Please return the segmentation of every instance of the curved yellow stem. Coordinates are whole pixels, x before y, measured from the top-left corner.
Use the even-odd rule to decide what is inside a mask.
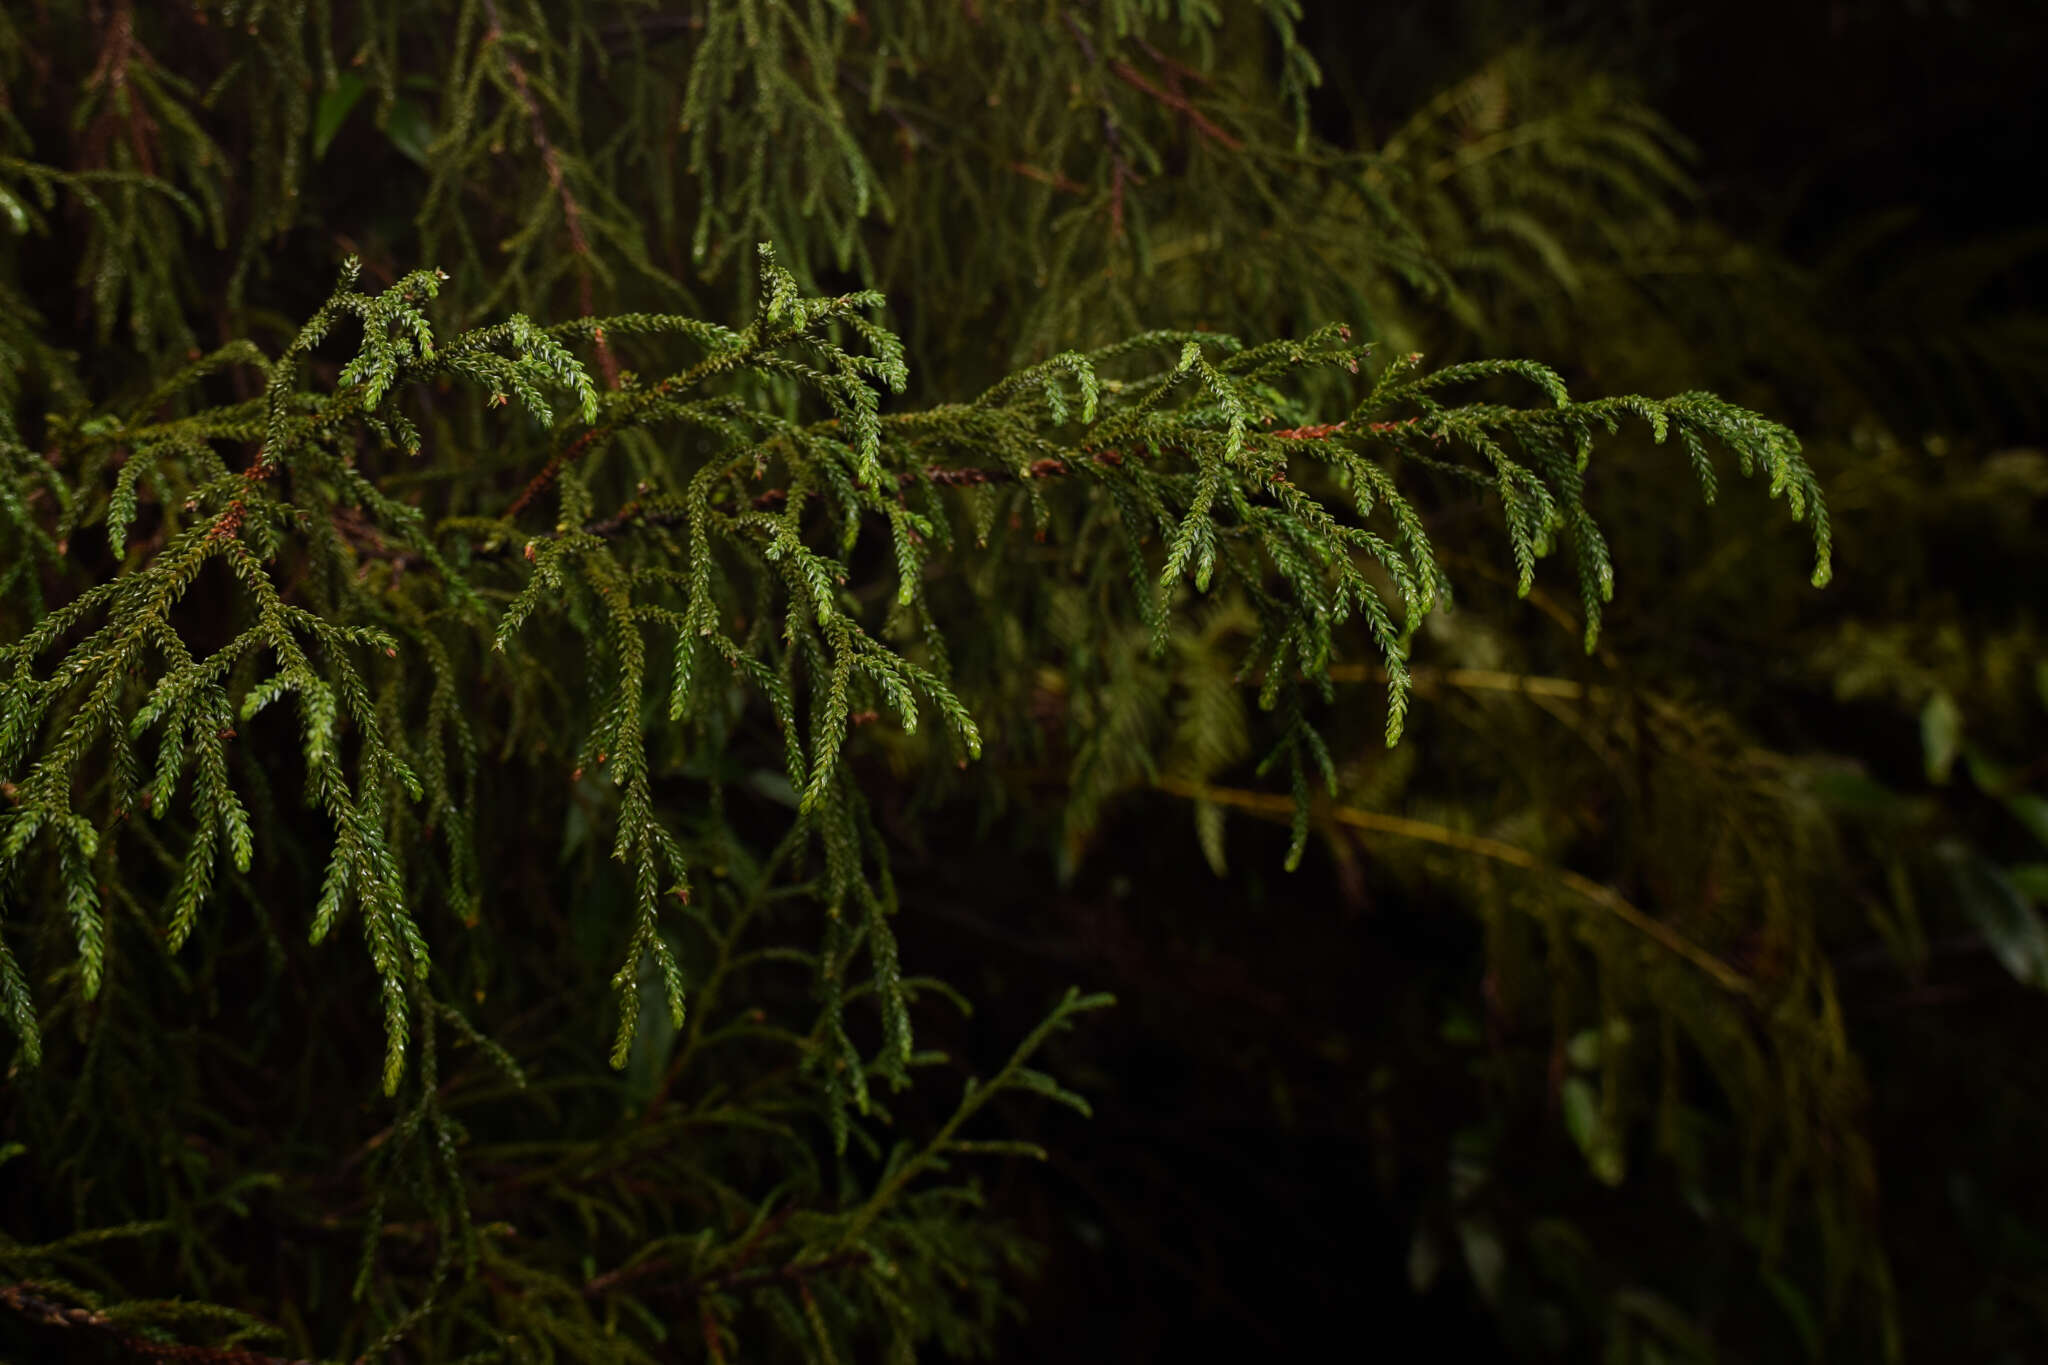
[[[1363,830],[1434,843],[1549,876],[1699,968],[1725,989],[1744,996],[1755,994],[1755,984],[1726,963],[1639,908],[1613,890],[1571,870],[1548,865],[1526,850],[1499,840],[1468,834],[1433,823],[1345,806],[1324,807],[1322,814],[1337,823]],[[1290,817],[1294,809],[1291,797],[1161,778],[1154,782],[1155,790],[1280,818]]]

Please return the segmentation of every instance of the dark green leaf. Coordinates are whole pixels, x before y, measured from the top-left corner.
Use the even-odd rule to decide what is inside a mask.
[[[2016,980],[2048,990],[2048,927],[2004,870],[1958,840],[1946,840],[1935,850],[1948,869],[1961,906],[1977,926],[1989,947]]]
[[[2048,903],[2048,863],[2037,863],[2008,868],[2007,875],[2015,887],[2038,906]]]
[[[1925,767],[1928,780],[1938,785],[1946,783],[1961,747],[1962,715],[1954,699],[1945,691],[1936,691],[1923,706],[1920,720]]]
[[[2048,799],[2032,794],[2022,793],[2005,798],[2006,809],[2029,830],[2040,844],[2048,848]]]
[[[366,83],[354,73],[343,73],[334,86],[323,94],[316,109],[313,122],[314,158],[322,159],[338,131],[367,89]]]
[[[428,148],[434,138],[434,129],[431,120],[423,108],[409,99],[401,97],[392,106],[385,128],[386,134],[393,146],[409,158],[424,167],[428,162]]]

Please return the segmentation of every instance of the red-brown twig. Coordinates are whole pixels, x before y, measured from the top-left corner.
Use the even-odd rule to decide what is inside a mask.
[[[593,316],[590,251],[583,229],[581,208],[567,184],[558,151],[547,134],[544,117],[522,64],[509,48],[502,48],[502,60],[525,110],[551,186],[560,201],[571,250],[577,260],[581,310],[584,317]],[[619,369],[601,326],[593,334],[600,369],[609,389],[620,387]],[[494,0],[482,0],[487,23],[484,45],[500,46],[503,34]]]
[[[157,126],[139,100],[128,90],[128,71],[133,62],[149,63],[151,57],[135,38],[131,0],[118,0],[106,27],[99,62],[84,84],[87,90],[106,85],[105,103],[87,133],[83,159],[88,164],[100,164],[115,123],[124,122],[139,173],[152,177],[157,171],[152,139]]]
[[[950,468],[929,465],[923,472],[924,477],[937,484],[956,487],[1018,482],[1026,478],[1034,479],[1058,477],[1074,472],[1074,462],[1058,458],[1047,458],[1032,462],[1022,473],[1004,468],[974,467]],[[787,490],[771,488],[753,499],[756,508],[766,508],[787,501]],[[1124,462],[1121,453],[1113,449],[1085,452],[1095,463],[1114,466]],[[906,488],[916,484],[919,476],[911,471],[896,475],[899,485]]]
[[[586,430],[572,442],[554,455],[533,477],[504,513],[504,520],[514,519],[543,492],[548,488],[566,465],[581,457],[600,436],[609,433],[608,427],[593,427]]]
[[[1329,424],[1304,426],[1286,429],[1271,433],[1276,439],[1301,440],[1320,440],[1341,432],[1346,428],[1347,422],[1341,421]]]
[[[229,539],[238,534],[245,516],[247,491],[270,478],[277,468],[271,457],[267,442],[258,452],[251,464],[242,474],[245,491],[237,493],[219,515],[208,531],[209,541]]]
[[[44,1327],[93,1335],[126,1353],[128,1358],[140,1361],[181,1362],[185,1365],[312,1365],[307,1363],[240,1349],[157,1342],[129,1333],[103,1313],[88,1308],[68,1306],[43,1297],[29,1281],[0,1286],[0,1306]]]
[[[1232,151],[1242,150],[1244,143],[1206,117],[1186,97],[1175,90],[1162,89],[1151,82],[1126,62],[1120,59],[1110,62],[1110,70],[1126,83],[1180,113],[1203,135]]]
[[[1063,192],[1073,194],[1084,194],[1087,187],[1063,174],[1020,161],[1012,161],[1007,168],[1014,173],[1053,187]]]
[[[1047,457],[1033,462],[1021,470],[980,466],[960,467],[926,466],[921,478],[942,486],[965,487],[1062,477],[1075,472],[1074,460]],[[643,511],[639,498],[625,504],[613,516],[584,525],[585,533],[610,537],[637,520],[660,525],[676,519],[670,514]],[[1346,430],[1349,423],[1341,421],[1329,424],[1297,427],[1270,433],[1274,438],[1286,440],[1322,440]],[[754,508],[765,509],[784,504],[789,496],[786,489],[773,487],[752,498]],[[1124,462],[1123,454],[1114,448],[1081,452],[1097,464],[1116,467]],[[915,486],[921,475],[906,471],[895,476],[900,488]],[[1406,422],[1369,424],[1373,431],[1386,432],[1408,425],[1417,419]],[[560,458],[541,472],[551,479]],[[507,515],[526,505],[524,496]]]
[[[803,1287],[808,1277],[820,1272],[865,1264],[869,1255],[859,1249],[834,1254],[813,1262],[792,1262],[779,1266],[749,1268],[763,1247],[786,1226],[797,1210],[791,1205],[766,1220],[736,1253],[731,1264],[717,1273],[682,1280],[675,1288],[684,1298],[701,1298],[711,1292],[736,1290],[780,1283]],[[658,1257],[645,1262],[611,1271],[588,1280],[583,1289],[585,1296],[595,1298],[629,1283],[675,1270],[673,1261]]]

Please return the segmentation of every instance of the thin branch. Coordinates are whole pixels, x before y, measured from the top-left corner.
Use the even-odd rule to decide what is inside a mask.
[[[813,1261],[793,1260],[781,1266],[749,1268],[761,1248],[784,1228],[797,1210],[791,1205],[766,1220],[737,1251],[731,1264],[717,1273],[682,1280],[673,1290],[686,1299],[697,1299],[714,1292],[727,1292],[775,1284],[805,1285],[807,1278],[817,1273],[868,1264],[868,1252],[858,1249],[839,1251]],[[666,1257],[658,1257],[639,1264],[622,1267],[590,1279],[583,1287],[584,1296],[594,1298],[632,1282],[673,1270],[675,1264]]]
[[[1525,850],[1499,840],[1464,833],[1437,824],[1345,806],[1329,806],[1323,812],[1331,820],[1354,828],[1427,842],[1481,856],[1554,879],[1583,898],[1594,903],[1700,969],[1730,993],[1751,996],[1758,994],[1755,984],[1713,954],[1640,909],[1614,891],[1578,873],[1546,863]],[[1166,793],[1284,819],[1293,817],[1294,803],[1291,797],[1231,788],[1216,787],[1163,777],[1152,784]]]
[[[571,250],[578,262],[579,300],[582,315],[588,317],[594,314],[590,264],[591,253],[582,226],[582,209],[567,184],[559,154],[547,133],[542,111],[526,72],[514,53],[502,44],[503,32],[494,0],[482,0],[487,23],[483,45],[497,48],[526,113],[551,186],[560,200]],[[621,380],[618,365],[600,325],[593,335],[600,368],[609,389],[619,389]]]
[[[1121,80],[1181,114],[1203,135],[1230,151],[1242,151],[1245,144],[1241,139],[1227,132],[1204,115],[1183,95],[1176,91],[1159,88],[1126,62],[1119,59],[1110,62],[1110,69]]]
[[[1007,168],[1016,174],[1053,187],[1063,192],[1073,194],[1086,194],[1086,186],[1060,173],[1046,170],[1040,167],[1021,161],[1009,162]]]
[[[610,426],[598,426],[587,429],[568,445],[551,457],[533,477],[501,516],[504,521],[512,521],[543,492],[550,486],[565,466],[576,461],[602,436],[610,433]]]
[[[131,1333],[98,1310],[62,1304],[42,1296],[33,1282],[22,1281],[0,1287],[0,1306],[41,1326],[88,1334],[125,1352],[129,1359],[197,1365],[314,1365],[311,1361],[295,1360],[234,1348],[158,1342]]]
[[[1494,670],[1417,668],[1410,671],[1411,680],[1419,687],[1438,683],[1466,690],[1518,692],[1533,697],[1604,701],[1613,695],[1611,689],[1583,684],[1567,679]],[[1333,682],[1387,682],[1389,676],[1383,667],[1362,665],[1331,665],[1326,672]]]

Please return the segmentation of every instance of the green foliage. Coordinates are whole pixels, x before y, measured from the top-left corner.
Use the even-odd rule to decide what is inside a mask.
[[[0,998],[20,1051],[14,1124],[49,1193],[35,1218],[93,1232],[0,1249],[32,1321],[78,1309],[109,1339],[424,1359],[744,1359],[986,1349],[1033,1258],[1022,1234],[982,1208],[970,1158],[1043,1154],[1021,1138],[962,1134],[1008,1091],[1087,1106],[1033,1063],[1056,1031],[1107,1000],[1070,992],[999,1070],[935,1111],[916,1034],[953,995],[896,938],[904,818],[880,794],[888,772],[919,810],[1016,810],[1036,773],[1063,789],[1047,826],[1074,875],[1111,807],[1144,787],[1190,801],[1202,852],[1227,870],[1226,811],[1286,820],[1288,868],[1365,838],[1398,884],[1452,889],[1480,914],[1507,1009],[1534,1009],[1571,1053],[1557,1117],[1597,1182],[1628,1180],[1642,1132],[1692,1187],[1740,1170],[1726,1216],[1775,1256],[1798,1195],[1819,1209],[1830,1289],[1883,1294],[1859,1073],[1806,903],[1833,853],[1798,778],[1708,706],[1548,678],[1572,744],[1635,757],[1638,865],[1657,902],[1582,875],[1574,768],[1528,733],[1529,670],[1455,716],[1466,756],[1520,754],[1496,800],[1449,801],[1402,738],[1414,697],[1487,693],[1508,645],[1450,604],[1450,581],[1502,582],[1597,652],[1623,536],[1663,535],[1664,518],[1597,523],[1602,487],[1664,447],[1714,502],[1724,454],[1811,528],[1816,587],[1832,572],[1827,504],[1789,429],[1710,393],[1575,400],[1552,368],[1476,356],[1475,333],[1550,338],[1679,233],[1681,144],[1620,94],[1515,49],[1422,109],[1370,152],[1313,136],[1294,6],[708,5],[681,17],[634,4],[113,4],[1,29],[0,203],[9,225],[0,298]],[[1443,1231],[1494,1284],[1505,1255],[1479,1178]],[[251,1227],[294,1240],[271,1334]],[[89,325],[66,331],[37,269],[61,257]],[[1549,601],[1538,563],[1569,546],[1579,612]],[[1474,512],[1503,522],[1493,553],[1436,529]],[[52,128],[89,129],[77,166],[57,167]],[[1712,1106],[1739,1114],[1733,1163],[1717,1144]],[[77,1238],[129,1236],[146,1251],[105,1258]],[[1671,1340],[1645,1308],[1615,1338]],[[355,916],[363,954],[323,945]],[[1385,681],[1384,711],[1339,687]],[[31,83],[39,45],[69,67]]]
[[[514,515],[551,483],[561,510],[553,534],[525,541],[531,570],[496,622],[491,649],[502,654],[545,599],[606,641],[616,676],[580,749],[622,789],[614,857],[635,869],[635,928],[617,984],[628,1005],[613,1056],[620,1065],[632,1042],[633,963],[655,956],[680,1026],[681,990],[654,921],[658,885],[688,898],[681,852],[654,817],[645,758],[648,672],[643,622],[675,630],[667,718],[687,727],[718,694],[693,686],[707,655],[759,683],[788,739],[788,780],[836,861],[828,914],[859,898],[860,833],[846,811],[838,758],[855,703],[884,702],[914,734],[920,692],[942,712],[969,758],[982,748],[977,727],[940,675],[880,642],[841,601],[865,517],[888,525],[899,608],[944,652],[921,598],[928,544],[953,542],[942,486],[1014,481],[1043,536],[1053,517],[1038,481],[1071,470],[1097,485],[1064,537],[1085,545],[1106,525],[1122,530],[1134,610],[1151,625],[1156,654],[1169,638],[1166,605],[1186,577],[1206,593],[1219,566],[1263,610],[1237,672],[1260,677],[1259,703],[1291,717],[1283,744],[1300,789],[1307,760],[1333,773],[1298,693],[1330,666],[1338,631],[1361,614],[1390,674],[1387,743],[1400,737],[1408,636],[1447,589],[1416,511],[1343,431],[1354,424],[1411,462],[1468,477],[1499,493],[1524,595],[1555,530],[1567,530],[1578,552],[1590,650],[1613,574],[1577,492],[1596,430],[1641,415],[1661,441],[1674,427],[1712,490],[1703,434],[1720,438],[1787,492],[1796,518],[1816,507],[1817,584],[1827,577],[1827,524],[1796,443],[1781,428],[1703,395],[1572,404],[1554,374],[1520,362],[1478,363],[1417,376],[1412,355],[1389,367],[1347,419],[1324,428],[1271,433],[1270,384],[1286,371],[1318,366],[1355,371],[1367,353],[1339,330],[1251,349],[1163,333],[1022,372],[973,403],[882,420],[868,380],[902,386],[901,348],[856,313],[878,297],[806,300],[769,264],[763,314],[738,332],[657,314],[570,325],[564,335],[689,336],[709,353],[674,376],[599,397],[587,374],[556,339],[521,317],[436,343],[421,306],[437,292],[437,273],[417,271],[374,298],[356,292],[353,260],[338,291],[271,365],[260,400],[152,424],[140,412],[87,419],[71,462],[95,476],[120,452],[125,463],[102,513],[116,554],[136,514],[137,465],[190,514],[145,561],[41,617],[1,660],[11,667],[4,752],[21,777],[4,844],[11,869],[53,838],[89,999],[103,971],[100,911],[90,875],[101,833],[75,809],[74,775],[104,741],[106,820],[145,805],[161,819],[188,758],[194,767],[194,836],[167,922],[172,952],[189,936],[224,842],[237,873],[251,867],[250,818],[227,778],[226,740],[271,703],[296,693],[309,791],[337,832],[311,931],[317,943],[353,905],[361,910],[386,999],[386,1094],[402,1073],[409,985],[427,977],[426,947],[408,910],[383,811],[402,796],[447,810],[447,690],[416,757],[438,776],[432,797],[384,726],[357,649],[399,657],[398,615],[347,586],[359,556],[335,528],[421,560],[443,599],[409,603],[418,621],[477,622],[494,553],[519,534]],[[540,384],[570,389],[588,426],[565,438],[501,521],[451,507],[440,538],[364,474],[366,447],[417,457],[422,438],[396,401],[404,387],[458,377],[489,388],[492,407],[514,392],[540,425],[556,424]],[[609,446],[662,423],[718,437],[694,471],[645,469],[620,513],[598,520],[588,469]],[[209,655],[194,657],[170,612],[215,559],[244,591],[246,627]],[[770,416],[707,384],[752,372],[795,380],[838,415],[806,426]],[[363,341],[328,396],[298,390],[298,365],[342,315],[359,318]],[[1430,391],[1508,373],[1537,381],[1551,407],[1441,406]],[[780,578],[783,650],[726,633],[719,602],[763,592]],[[267,569],[309,525],[301,576],[334,586],[318,611],[285,601]],[[1303,486],[1292,461],[1346,491],[1361,522],[1383,504],[1399,543],[1342,520]],[[613,541],[643,523],[658,529],[659,563],[626,560]],[[231,472],[208,443],[242,436],[260,442],[250,465]],[[142,787],[134,741],[161,726],[154,780]],[[345,713],[359,737],[353,780],[340,766],[335,728]],[[792,695],[799,676],[814,684],[807,755]],[[102,622],[38,678],[38,657],[93,620]],[[828,340],[841,321],[877,351],[861,358]],[[1396,586],[1400,624],[1360,565],[1373,564]],[[818,498],[825,550],[808,543],[801,514]],[[1428,452],[1469,447],[1491,468],[1478,472]],[[993,463],[947,471],[938,457],[969,448]],[[422,689],[397,669],[374,689],[398,698]],[[183,486],[164,479],[173,451],[199,476]],[[1153,535],[1164,543],[1164,566],[1142,571]],[[441,637],[426,654],[443,665],[460,642]],[[1103,380],[1097,368],[1132,361],[1136,374]],[[25,1014],[14,1021],[33,1057],[36,1027]],[[1146,355],[1178,351],[1170,368],[1147,370]],[[137,685],[153,655],[167,666],[149,686]],[[773,474],[780,487],[755,496],[746,484]],[[94,501],[76,485],[65,504]]]
[[[877,297],[806,299],[764,253],[763,311],[737,331],[671,315],[633,315],[542,331],[522,318],[437,339],[426,312],[440,277],[420,270],[373,297],[356,291],[357,265],[265,372],[257,398],[168,418],[123,408],[75,421],[64,534],[104,521],[121,568],[30,623],[8,648],[6,874],[22,904],[60,905],[76,946],[78,1003],[91,1004],[112,968],[101,884],[143,885],[121,850],[131,811],[170,818],[180,775],[192,771],[184,855],[161,917],[165,953],[184,946],[219,878],[250,874],[257,842],[227,746],[289,695],[308,798],[334,832],[306,933],[313,944],[357,914],[383,1002],[383,1093],[397,1096],[416,1047],[419,1088],[370,1168],[412,1186],[442,1243],[425,1299],[384,1330],[395,1341],[423,1318],[455,1256],[484,1258],[432,1060],[440,1019],[460,1020],[436,979],[420,911],[444,897],[465,924],[481,919],[473,868],[494,856],[455,790],[474,790],[481,750],[515,743],[538,701],[513,699],[506,733],[477,735],[456,708],[497,654],[506,673],[583,699],[577,773],[602,768],[627,899],[613,1067],[632,1060],[645,962],[659,979],[672,1030],[683,1029],[685,976],[658,915],[663,894],[690,904],[689,856],[656,807],[654,748],[718,769],[756,691],[780,731],[798,819],[786,859],[818,858],[820,1018],[807,1063],[821,1075],[835,1151],[874,1108],[870,1076],[903,1086],[915,1061],[883,848],[842,758],[851,716],[885,707],[915,734],[920,697],[948,722],[930,755],[982,753],[981,731],[946,680],[943,624],[924,598],[935,549],[965,544],[973,514],[959,486],[1005,485],[1016,512],[1124,577],[1125,611],[1165,649],[1176,599],[1224,583],[1255,605],[1257,629],[1237,662],[1263,707],[1283,716],[1273,753],[1294,775],[1298,861],[1307,830],[1309,773],[1337,782],[1309,709],[1356,615],[1391,677],[1386,740],[1399,738],[1409,637],[1447,587],[1415,510],[1371,451],[1461,475],[1499,493],[1524,592],[1554,530],[1573,536],[1589,603],[1611,590],[1601,541],[1576,494],[1595,433],[1636,414],[1704,459],[1703,434],[1721,439],[1788,491],[1796,514],[1821,505],[1793,441],[1773,425],[1705,397],[1573,404],[1554,374],[1516,362],[1419,373],[1412,356],[1387,367],[1349,416],[1325,429],[1272,432],[1274,385],[1312,366],[1356,372],[1369,351],[1337,330],[1261,347],[1162,333],[1020,373],[975,402],[883,417],[871,383],[902,385],[901,349],[860,315]],[[377,486],[424,447],[404,397],[458,380],[522,400],[541,472],[499,517],[475,483],[450,483],[437,525]],[[660,380],[601,393],[562,344],[602,329],[614,340],[684,338],[704,354]],[[853,1246],[990,1091],[976,1089],[924,1154],[892,1156],[837,1243]],[[1436,391],[1508,374],[1537,381],[1543,406],[1441,405]],[[304,361],[344,316],[358,320],[362,341],[324,394],[299,382]],[[172,615],[214,563],[227,570],[209,618],[225,642],[196,650]],[[801,423],[747,400],[760,379],[792,381],[834,415]],[[866,532],[885,537],[886,613],[851,578]],[[9,955],[10,1020],[32,1064],[41,1050],[28,990]],[[853,1041],[845,1007],[857,992],[877,998],[882,1046],[868,1058]],[[152,545],[130,547],[141,476],[151,479],[164,522]],[[692,463],[656,459],[647,432],[696,432]],[[558,508],[551,534],[518,525],[545,488]],[[543,385],[575,395],[582,420],[560,430]],[[535,646],[545,604],[575,645]],[[996,1083],[1065,1095],[1035,1071],[1005,1071]],[[213,442],[254,443],[247,465],[231,470]],[[667,669],[650,666],[650,630],[674,636]],[[597,516],[598,491],[631,485],[618,512]],[[921,642],[906,652],[886,645],[887,616]],[[404,854],[434,822],[446,829],[436,851]],[[103,487],[117,457],[148,472]],[[1398,621],[1366,567],[1392,581]],[[581,679],[547,659],[588,658]],[[1366,527],[1376,510],[1392,525],[1392,541]],[[150,778],[137,747],[158,735]],[[1349,516],[1316,495],[1343,489]],[[874,977],[848,979],[863,949]],[[1814,521],[1825,578],[1827,522]]]

